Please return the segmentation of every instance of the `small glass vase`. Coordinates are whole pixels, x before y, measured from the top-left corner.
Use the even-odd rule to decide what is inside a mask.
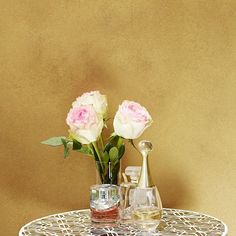
[[[113,162],[111,161],[105,162],[95,161],[96,175],[96,185],[90,186],[90,206],[91,218],[92,222],[99,223],[107,223],[116,222],[119,217],[119,206],[120,200],[119,189],[118,185],[120,182],[121,176],[120,169],[121,165],[120,164],[120,159]]]
[[[108,184],[119,185],[121,180],[121,162],[119,159],[117,162],[117,160],[113,162],[111,161],[105,162],[95,161],[96,173],[96,184]]]

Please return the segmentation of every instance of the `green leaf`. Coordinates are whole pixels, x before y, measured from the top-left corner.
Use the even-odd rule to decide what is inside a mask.
[[[112,168],[111,172],[112,170],[112,184],[117,184],[118,180],[117,177],[118,179],[118,173],[120,169],[120,161],[117,161]]]
[[[69,148],[67,144],[68,144],[68,141],[65,139],[63,138],[61,139],[64,146],[64,158],[66,158],[69,154]]]
[[[73,143],[72,149],[74,150],[77,150],[82,148],[82,144],[76,140],[74,138]]]
[[[111,161],[114,162],[117,160],[118,160],[118,149],[116,147],[112,147],[109,152],[109,156]]]
[[[108,163],[109,159],[109,155],[107,151],[106,150],[103,154],[103,161],[107,163]]]
[[[119,136],[117,135],[113,136],[112,136],[109,142],[112,146],[117,146],[118,140],[119,140]]]
[[[93,154],[90,148],[82,146],[80,149],[76,149],[75,151],[82,153],[89,156],[93,156]]]
[[[121,159],[125,152],[125,146],[126,145],[122,144],[119,149],[119,154],[118,152],[119,159]]]
[[[43,144],[53,146],[58,146],[63,145],[63,143],[62,139],[66,139],[66,137],[62,136],[58,136],[60,137],[53,137],[41,142]]]
[[[109,143],[108,143],[105,145],[104,152],[106,151],[109,152],[112,147],[113,146]]]

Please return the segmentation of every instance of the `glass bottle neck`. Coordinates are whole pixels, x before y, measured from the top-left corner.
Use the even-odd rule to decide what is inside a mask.
[[[140,178],[138,183],[138,187],[143,188],[151,187],[155,185],[153,184],[150,172],[148,160],[148,155],[146,153],[142,153],[143,159],[142,167],[141,172]]]

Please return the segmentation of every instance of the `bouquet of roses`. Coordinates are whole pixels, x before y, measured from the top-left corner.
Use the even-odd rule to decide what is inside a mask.
[[[125,140],[128,140],[134,146],[133,140],[139,137],[147,127],[151,126],[152,118],[146,109],[138,103],[132,101],[124,100],[116,113],[113,122],[114,132],[105,140],[103,136],[103,129],[107,128],[108,114],[108,109],[107,98],[98,91],[91,91],[93,92],[88,92],[79,97],[72,103],[72,107],[67,115],[66,122],[70,128],[68,137],[61,136],[59,137],[53,137],[41,143],[53,146],[57,146],[64,145],[64,157],[69,156],[69,150],[73,150],[84,154],[93,157],[98,164],[97,167],[100,177],[102,183],[110,183],[117,184],[117,175],[120,168],[120,160],[125,152]]]

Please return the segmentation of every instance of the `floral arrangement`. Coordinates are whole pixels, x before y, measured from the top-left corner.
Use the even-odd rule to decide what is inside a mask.
[[[108,105],[106,96],[101,94],[99,91],[91,91],[83,94],[72,103],[72,107],[67,115],[66,122],[70,128],[68,137],[61,136],[59,137],[53,137],[41,143],[52,146],[57,146],[64,145],[64,157],[68,157],[70,149],[92,157],[98,163],[97,167],[100,177],[102,183],[110,183],[117,184],[117,175],[120,168],[120,160],[125,152],[125,140],[129,141],[134,146],[133,140],[141,136],[145,129],[151,125],[152,119],[146,108],[142,106],[138,103],[133,101],[124,100],[116,112],[113,122],[114,131],[109,138],[104,139],[103,134],[103,129],[107,128],[108,116]],[[110,169],[110,174],[108,169]]]

